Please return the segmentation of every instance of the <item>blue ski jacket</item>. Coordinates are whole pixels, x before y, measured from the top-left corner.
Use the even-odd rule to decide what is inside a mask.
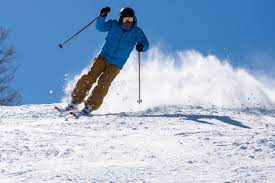
[[[108,32],[104,45],[99,55],[104,58],[107,62],[116,66],[121,69],[122,69],[132,51],[137,43],[141,43],[144,47],[143,51],[147,51],[149,47],[149,43],[142,29],[137,26],[137,20],[135,16],[134,19],[134,25],[129,29],[128,29],[122,25],[119,21],[115,20],[111,20],[105,21],[107,19],[104,17],[99,16],[97,20],[96,25],[97,30],[101,31],[102,32]]]

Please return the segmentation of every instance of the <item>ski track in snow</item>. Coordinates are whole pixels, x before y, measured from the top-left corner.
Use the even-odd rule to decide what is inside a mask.
[[[275,111],[246,110],[240,111],[218,109],[206,109],[199,107],[191,107],[167,106],[149,109],[143,112],[108,114],[96,114],[93,118],[83,117],[76,119],[70,118],[66,120],[66,115],[62,115],[53,109],[53,105],[31,105],[16,107],[0,107],[0,182],[125,182],[220,182],[224,183],[245,182],[275,182]]]

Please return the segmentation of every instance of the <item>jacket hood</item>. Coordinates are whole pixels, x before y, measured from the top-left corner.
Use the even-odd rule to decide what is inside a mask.
[[[134,17],[134,22],[133,26],[137,26],[137,19],[135,15]]]

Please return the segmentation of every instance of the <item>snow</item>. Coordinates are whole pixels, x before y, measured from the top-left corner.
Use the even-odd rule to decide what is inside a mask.
[[[166,106],[156,107],[137,112],[109,113],[97,113],[92,117],[83,117],[79,119],[68,118],[68,115],[60,114],[52,108],[56,105],[60,106],[64,104],[53,104],[49,105],[29,105],[14,107],[0,107],[0,182],[132,182],[220,182],[224,183],[243,182],[274,182],[275,178],[275,111],[255,109],[233,110],[218,108],[207,108],[196,106]]]
[[[139,91],[138,78],[138,60],[136,52],[132,53],[126,64],[112,84],[105,99],[100,111],[104,113],[117,112],[128,112],[139,111],[163,105],[185,105],[210,107],[214,106],[220,108],[232,109],[249,107],[250,108],[275,108],[275,78],[264,74],[265,72],[258,74],[240,67],[235,67],[230,64],[235,62],[227,59],[223,59],[211,54],[205,55],[195,50],[191,50],[179,51],[175,53],[168,54],[157,47],[153,47],[146,54],[142,54],[141,64],[141,98],[144,102],[140,105],[137,103]],[[91,64],[89,60],[86,68],[72,79],[68,79],[64,89],[66,94],[63,99],[63,102],[69,102],[71,98],[71,93],[74,88],[76,83],[81,75],[87,72]]]

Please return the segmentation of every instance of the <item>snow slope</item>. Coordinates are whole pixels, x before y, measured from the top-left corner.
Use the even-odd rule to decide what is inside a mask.
[[[248,109],[242,111],[217,108],[208,108],[185,106],[170,106],[156,107],[139,112],[96,114],[91,118],[84,117],[77,120],[61,115],[53,109],[53,105],[30,105],[17,107],[0,107],[0,182],[125,182],[220,182],[224,183],[243,182],[275,182],[275,111]]]

